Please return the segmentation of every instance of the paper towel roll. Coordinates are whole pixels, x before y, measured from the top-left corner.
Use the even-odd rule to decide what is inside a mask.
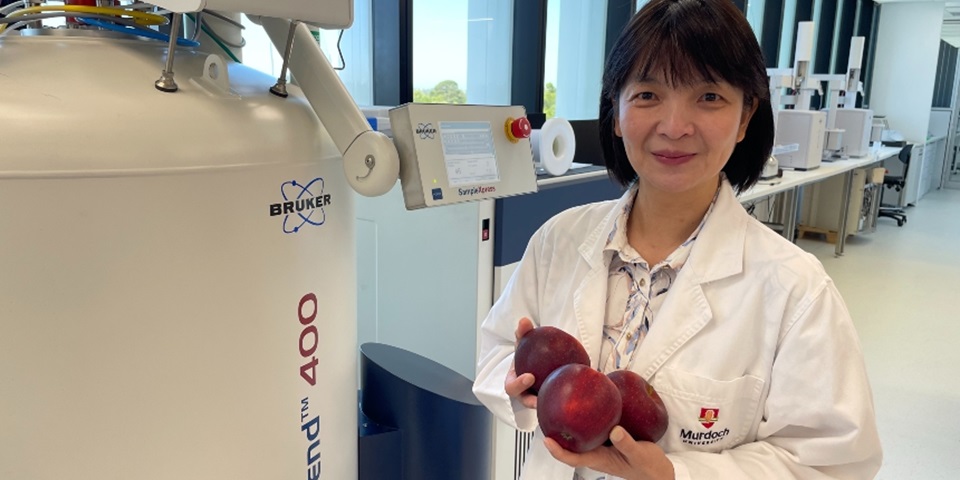
[[[531,136],[531,144],[536,165],[538,169],[542,168],[552,175],[559,176],[567,172],[573,163],[576,145],[573,129],[569,122],[565,119],[553,118],[546,121],[541,129],[533,130]]]

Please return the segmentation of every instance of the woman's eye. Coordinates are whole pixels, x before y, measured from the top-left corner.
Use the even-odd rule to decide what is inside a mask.
[[[636,96],[635,98],[639,100],[649,101],[654,99],[654,94],[651,92],[639,92]]]
[[[713,93],[705,93],[702,98],[706,101],[709,102],[714,102],[718,101],[722,98],[719,94]]]

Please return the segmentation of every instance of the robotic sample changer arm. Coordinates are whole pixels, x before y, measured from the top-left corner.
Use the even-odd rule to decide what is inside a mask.
[[[171,11],[183,13],[197,11],[205,8],[237,13],[244,13],[263,26],[271,40],[280,52],[287,50],[288,40],[294,43],[289,55],[289,68],[306,98],[343,156],[344,168],[347,181],[358,193],[367,196],[381,195],[392,189],[399,177],[400,160],[398,152],[392,141],[385,135],[372,129],[325,56],[304,22],[328,28],[348,28],[353,20],[352,0],[273,0],[267,3],[260,0],[149,0],[154,4]]]

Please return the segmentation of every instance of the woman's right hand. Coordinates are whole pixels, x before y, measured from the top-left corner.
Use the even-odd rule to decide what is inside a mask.
[[[511,398],[515,398],[519,400],[521,404],[528,408],[535,409],[537,404],[537,396],[526,392],[533,384],[535,380],[531,373],[527,373],[517,376],[512,363],[505,381],[505,391]],[[524,317],[518,323],[517,329],[515,331],[515,346],[523,335],[534,328],[533,322],[528,318]]]

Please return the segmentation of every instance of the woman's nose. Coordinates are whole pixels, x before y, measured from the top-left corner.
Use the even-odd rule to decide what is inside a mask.
[[[692,134],[694,130],[693,126],[692,117],[693,112],[691,108],[679,102],[664,102],[661,112],[661,117],[657,125],[657,133],[671,139],[678,139],[684,136]]]

